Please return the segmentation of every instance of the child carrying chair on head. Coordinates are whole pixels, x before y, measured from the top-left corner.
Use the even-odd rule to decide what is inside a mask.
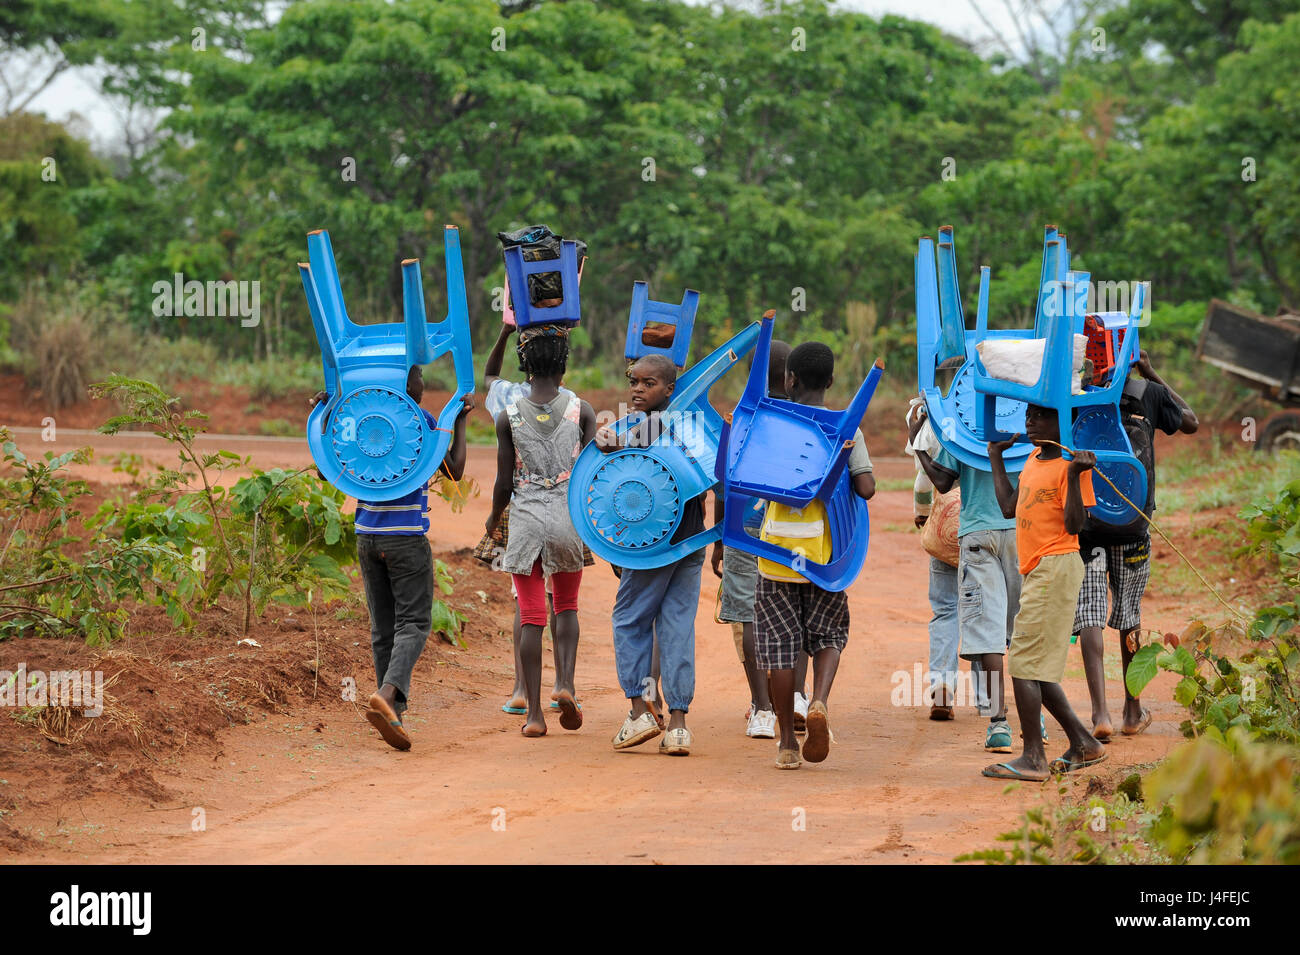
[[[849,611],[846,593],[823,590],[786,566],[760,558],[755,607],[755,645],[758,667],[769,671],[769,687],[780,730],[776,766],[780,769],[798,769],[803,761],[820,762],[828,757],[831,740],[827,702],[840,657],[848,639]],[[833,382],[834,354],[826,344],[811,342],[794,347],[787,360],[785,389],[791,401],[824,409],[826,391]],[[770,501],[760,537],[788,546],[796,544],[795,531],[786,529],[790,523],[804,523],[812,531],[821,508],[810,505],[799,512]],[[811,657],[814,676],[813,693],[806,719],[806,737],[801,754],[794,723],[795,668],[800,648]],[[876,493],[872,465],[860,428],[856,433],[847,465],[854,493],[866,501]],[[796,539],[812,557],[814,551],[830,556],[830,529],[823,520],[816,542],[806,534]]]
[[[567,503],[568,478],[581,447],[595,435],[595,414],[588,403],[559,388],[568,363],[568,328],[544,324],[523,329],[517,348],[522,369],[530,376],[531,392],[508,403],[497,423],[498,467],[491,512],[485,527],[490,536],[510,506],[510,526],[502,566],[513,578],[520,618],[519,660],[527,698],[527,718],[520,731],[526,738],[545,736],[546,725],[541,704],[542,630],[548,621],[544,576],[552,580],[556,666],[555,696],[562,728],[574,730],[583,725],[573,681],[579,637],[577,602],[585,551],[570,518]]]
[[[496,425],[504,413],[506,405],[521,397],[528,397],[531,391],[531,381],[515,382],[501,376],[506,346],[515,329],[515,325],[503,323],[499,336],[487,358],[484,369],[485,406]],[[493,532],[484,534],[474,551],[474,556],[494,570],[500,571],[508,542],[510,509],[508,505]],[[510,698],[501,708],[504,713],[524,716],[527,712],[527,699],[519,653],[521,634],[521,624],[517,601],[512,632],[514,683]],[[553,654],[557,652],[554,641],[555,623],[551,582],[547,578],[546,585]],[[583,566],[588,567],[594,565],[594,557],[584,543],[583,548]],[[551,695],[550,709],[559,710],[557,686]],[[536,303],[541,306],[557,304],[559,300],[543,300]],[[559,393],[575,397],[569,389],[560,386]],[[512,598],[518,598],[512,582]]]
[[[1086,569],[1079,554],[1078,533],[1084,526],[1086,507],[1095,504],[1091,477],[1096,458],[1092,451],[1078,450],[1067,463],[1061,451],[1057,411],[1030,404],[1025,411],[1025,434],[1039,450],[1028,458],[1020,475],[1018,492],[1010,483],[1002,456],[1018,437],[988,445],[994,488],[1003,515],[1016,520],[1016,544],[1023,581],[1006,666],[1011,679],[1024,749],[1018,760],[988,765],[982,774],[991,778],[1046,782],[1052,772],[1072,772],[1105,760],[1105,747],[1090,733],[1073,710],[1061,686],[1067,662],[1072,624]],[[1064,729],[1070,743],[1066,753],[1049,763],[1045,755],[1041,730],[1041,709],[1046,708]]]

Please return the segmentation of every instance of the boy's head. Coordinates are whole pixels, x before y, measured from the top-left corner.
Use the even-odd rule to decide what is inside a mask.
[[[659,409],[669,400],[675,387],[677,370],[669,357],[657,354],[650,354],[639,359],[628,368],[627,376],[631,393],[632,405],[635,410],[644,412]]]
[[[1060,442],[1058,415],[1056,409],[1030,404],[1026,406],[1025,419],[1025,434],[1033,444],[1040,446],[1043,441]]]
[[[408,394],[417,404],[421,403],[424,391],[424,384],[421,367],[417,365],[409,369],[406,389]]]
[[[785,384],[786,392],[792,399],[804,395],[816,396],[824,392],[833,382],[834,360],[833,351],[825,344],[818,342],[805,342],[791,350],[786,361],[786,377]]]
[[[788,343],[778,340],[774,340],[770,343],[768,380],[767,389],[769,395],[786,395],[786,379],[787,363],[791,350]]]
[[[563,326],[548,324],[525,328],[520,332],[517,348],[520,370],[531,379],[535,377],[562,379],[566,371],[569,346],[569,329]]]

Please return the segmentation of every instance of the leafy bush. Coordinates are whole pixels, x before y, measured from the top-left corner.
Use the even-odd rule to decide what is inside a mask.
[[[107,643],[120,634],[127,615],[123,602],[128,599],[163,606],[178,626],[189,624],[183,594],[194,586],[196,576],[187,557],[171,543],[151,535],[141,535],[127,542],[96,535],[84,549],[76,550],[83,540],[73,533],[73,521],[82,516],[75,502],[89,493],[85,482],[66,475],[67,466],[89,462],[91,451],[85,447],[57,456],[48,451],[42,460],[29,459],[11,439],[9,432],[0,428],[0,448],[6,468],[0,476],[0,533],[5,538],[0,554],[0,639],[30,631],[55,635],[77,634],[91,644]]]
[[[1150,835],[1175,861],[1199,864],[1253,863],[1258,864],[1300,864],[1300,768],[1294,748],[1257,741],[1246,727],[1233,727],[1226,735],[1211,727],[1202,738],[1178,748],[1143,783],[1153,804],[1166,804],[1150,827]]]

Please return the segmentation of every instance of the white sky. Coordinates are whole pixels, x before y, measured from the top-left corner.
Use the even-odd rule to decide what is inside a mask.
[[[52,119],[67,123],[75,113],[84,118],[85,123],[71,122],[74,132],[89,139],[99,150],[121,138],[122,123],[109,100],[99,94],[99,74],[93,67],[66,71],[27,108],[31,111],[44,113]],[[838,0],[838,7],[878,16],[888,13],[898,14],[931,23],[950,33],[976,43],[986,39],[989,32],[971,6],[970,0]],[[986,17],[1000,30],[1013,34],[1010,17],[1001,0],[978,0]],[[741,0],[734,5],[745,6]]]

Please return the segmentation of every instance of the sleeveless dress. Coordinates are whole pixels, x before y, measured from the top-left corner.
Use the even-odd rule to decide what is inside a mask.
[[[548,404],[538,404],[521,397],[509,403],[505,410],[510,425],[515,454],[509,533],[502,569],[507,573],[529,575],[539,556],[544,574],[580,571],[584,565],[583,544],[572,524],[567,503],[569,475],[581,448],[580,401],[576,396],[561,393]]]

